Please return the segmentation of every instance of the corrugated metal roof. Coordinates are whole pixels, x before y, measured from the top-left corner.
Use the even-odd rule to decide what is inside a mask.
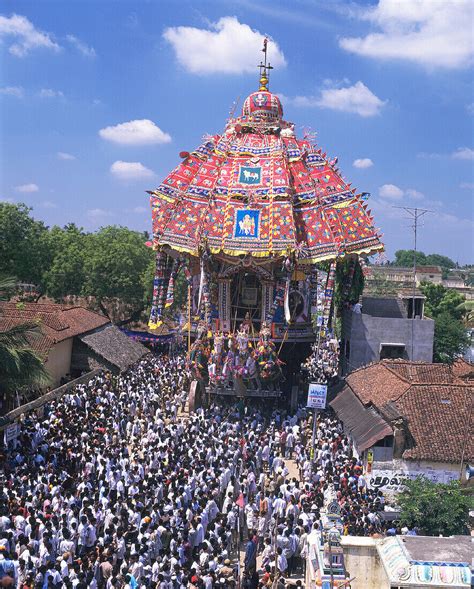
[[[330,404],[337,414],[339,419],[343,422],[345,431],[350,434],[354,441],[358,450],[363,451],[371,447],[378,441],[389,435],[393,435],[393,430],[387,422],[372,408],[366,408],[348,386],[343,389],[343,390]]]

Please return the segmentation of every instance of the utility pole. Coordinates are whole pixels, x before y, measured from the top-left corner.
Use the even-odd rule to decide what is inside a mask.
[[[418,226],[418,220],[427,213],[435,212],[430,210],[414,207],[395,206],[392,208],[397,208],[405,210],[408,213],[409,217],[413,222],[412,228],[414,232],[413,266],[412,291],[412,310],[411,317],[412,321],[411,328],[411,360],[414,361],[414,330],[415,308],[416,284],[416,270],[417,248]]]

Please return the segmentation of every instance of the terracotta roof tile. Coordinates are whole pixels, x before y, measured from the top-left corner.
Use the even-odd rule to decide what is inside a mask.
[[[474,386],[458,378],[457,374],[464,374],[473,367],[469,364],[459,362],[455,368],[446,365],[398,360],[385,360],[357,369],[346,377],[346,383],[365,406],[372,405],[381,415],[390,420],[400,417],[404,417],[414,445],[405,451],[402,457],[414,460],[430,460],[438,462],[460,462],[463,444],[466,442],[465,461],[474,461],[474,425],[472,401],[474,393]]]
[[[441,274],[442,270],[440,266],[420,266],[416,268],[416,272],[420,273],[435,274]]]
[[[460,463],[463,445],[466,444],[464,459],[467,462],[474,460],[474,421],[472,417],[472,406],[474,391],[474,387],[467,385],[431,385],[414,385],[395,403],[401,414],[406,418],[409,430],[414,442],[414,446],[404,452],[403,458],[415,460],[430,460],[440,462]]]
[[[389,369],[382,361],[356,370],[346,377],[346,382],[354,392],[365,405],[371,403],[377,406],[382,406],[391,401],[398,399],[409,387],[411,384]]]
[[[385,366],[405,380],[414,383],[452,383],[458,381],[449,365],[438,363],[413,362],[402,360],[383,360]]]
[[[452,366],[452,371],[456,376],[464,381],[466,380],[470,380],[474,379],[474,365],[468,362],[463,359],[458,359]]]
[[[24,322],[37,322],[41,329],[42,334],[32,338],[31,343],[32,347],[45,357],[50,349],[54,344],[69,338],[92,331],[110,322],[106,317],[82,307],[55,304],[31,303],[24,303],[20,304],[7,302],[0,302],[0,331],[5,330]]]

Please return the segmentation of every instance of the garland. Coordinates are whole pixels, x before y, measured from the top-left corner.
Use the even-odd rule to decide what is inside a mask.
[[[148,327],[153,330],[161,326],[163,321],[163,311],[165,295],[166,270],[167,264],[167,256],[164,251],[159,250],[156,254],[156,266],[155,275],[153,283],[153,296],[152,305]]]
[[[325,292],[325,296],[323,314],[323,325],[327,326],[329,322],[330,313],[331,309],[335,283],[336,275],[336,262],[335,260],[331,263],[330,267],[327,280]]]
[[[182,264],[182,260],[178,258],[173,261],[173,263],[169,280],[165,304],[165,308],[169,307],[173,304],[174,300],[174,288],[176,277]]]

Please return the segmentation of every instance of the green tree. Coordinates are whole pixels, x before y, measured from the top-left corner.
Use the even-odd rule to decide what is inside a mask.
[[[42,222],[34,220],[30,215],[32,209],[23,204],[2,203],[0,205],[0,274],[5,275],[16,276],[19,281],[35,284],[41,288],[43,273],[51,261],[51,255],[44,243],[43,239],[48,229]]]
[[[435,317],[434,348],[434,358],[435,362],[452,363],[460,356],[464,353],[470,342],[465,328],[460,321],[447,312],[443,312]]]
[[[423,535],[437,535],[442,534],[447,536],[467,533],[468,514],[472,500],[461,491],[459,481],[453,481],[445,484],[435,483],[422,476],[404,483],[406,488],[398,495],[398,504],[401,510],[400,523],[411,528],[418,527]]]
[[[26,322],[4,329],[0,329],[0,392],[9,405],[14,392],[44,386],[50,383],[50,376],[45,367],[44,362],[37,352],[32,349],[31,344],[32,339],[41,335],[40,325],[33,322]],[[0,300],[8,300],[17,280],[10,277],[0,277]]]
[[[456,267],[456,263],[448,257],[440,254],[427,254],[426,259],[427,265],[434,265],[439,266],[443,268],[452,269]]]
[[[430,254],[426,256],[426,265],[439,266],[442,268],[443,278],[446,278],[450,270],[456,266],[455,262],[448,257],[438,254]]]
[[[145,290],[143,278],[153,256],[152,250],[146,247],[144,234],[119,226],[109,226],[102,228],[97,232],[89,235],[86,244],[84,268],[84,282],[82,294],[86,296],[94,296],[102,311],[110,316],[106,303],[116,299],[120,301],[134,314],[144,309]]]
[[[43,236],[43,242],[51,253],[52,259],[51,263],[43,275],[44,290],[47,295],[59,301],[68,295],[80,295],[85,281],[85,272],[84,267],[87,242],[89,235],[84,233],[82,229],[71,223],[62,228],[55,226]]]
[[[414,249],[410,250],[397,250],[395,253],[395,259],[392,263],[393,266],[400,267],[404,267],[413,268],[414,253]],[[426,255],[422,252],[418,251],[416,254],[416,262],[417,266],[422,266],[427,265],[426,259]]]
[[[350,265],[350,258],[338,261],[336,268],[335,306],[341,312],[344,301],[343,296],[346,278],[348,274]],[[348,301],[358,301],[364,289],[364,276],[359,262],[357,260],[349,292],[347,298]]]
[[[474,300],[466,300],[456,308],[463,314],[463,323],[466,325],[470,325],[474,320]]]
[[[459,307],[464,301],[464,297],[454,290],[446,288],[442,285],[423,282],[420,286],[420,289],[426,298],[425,305],[425,313],[430,317],[435,319],[435,318],[442,313],[449,313],[455,318],[459,320],[462,318],[463,311]]]

